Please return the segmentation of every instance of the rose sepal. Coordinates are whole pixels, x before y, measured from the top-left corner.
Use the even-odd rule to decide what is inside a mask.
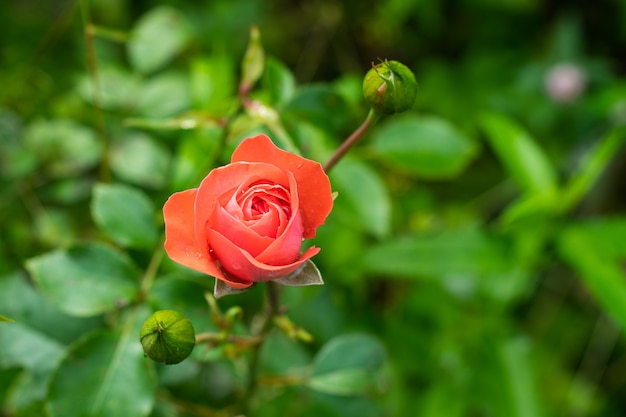
[[[311,260],[307,260],[305,263],[292,273],[284,277],[273,280],[274,282],[288,286],[300,286],[325,285],[320,272],[316,266]]]
[[[272,280],[272,282],[288,286],[301,286],[324,285],[323,279],[319,270],[311,260],[307,260],[294,272],[288,275]],[[253,286],[241,289],[232,288],[222,280],[216,279],[213,294],[216,299],[228,295],[240,294],[248,290]]]
[[[239,294],[243,293],[252,288],[252,286],[240,289],[233,288],[220,279],[216,279],[214,287],[213,296],[218,299],[224,296],[231,295]]]

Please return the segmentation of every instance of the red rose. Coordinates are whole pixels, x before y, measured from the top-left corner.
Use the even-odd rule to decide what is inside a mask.
[[[300,254],[302,239],[314,237],[317,227],[323,224],[333,205],[330,183],[320,164],[277,148],[266,135],[259,135],[244,140],[233,153],[230,164],[212,170],[196,188],[173,194],[163,207],[166,234],[165,249],[171,259],[190,268],[213,276],[236,289],[247,288],[255,282],[272,280],[291,274],[310,258],[319,252],[319,248],[312,247]]]

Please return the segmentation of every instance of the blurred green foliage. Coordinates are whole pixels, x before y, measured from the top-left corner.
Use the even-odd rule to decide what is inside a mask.
[[[323,250],[315,259],[327,285],[283,289],[282,300],[292,321],[315,336],[312,344],[299,343],[276,331],[270,333],[261,353],[260,387],[248,406],[253,416],[622,416],[626,406],[626,343],[625,216],[626,56],[626,3],[618,1],[465,0],[316,1],[310,2],[219,0],[213,2],[102,0],[32,2],[8,0],[0,4],[0,293],[0,414],[4,416],[230,416],[245,389],[244,357],[231,350],[196,347],[190,359],[176,366],[159,366],[143,358],[138,336],[143,321],[156,309],[183,311],[198,332],[217,331],[202,293],[212,290],[213,280],[178,266],[163,257],[161,206],[170,193],[195,186],[213,167],[226,163],[240,138],[263,131],[284,146],[292,141],[305,156],[322,162],[361,123],[368,111],[361,94],[361,79],[377,59],[396,59],[414,70],[419,86],[416,103],[410,112],[385,118],[330,174],[337,197],[333,212],[314,241]],[[251,25],[258,26],[267,61],[250,96],[264,105],[255,111],[241,112],[237,88]],[[249,325],[262,302],[262,288],[219,300],[221,307],[243,306],[237,332]]]

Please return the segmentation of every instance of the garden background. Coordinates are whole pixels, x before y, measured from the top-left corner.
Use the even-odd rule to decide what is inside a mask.
[[[233,344],[196,348],[190,358],[177,365],[161,365],[144,358],[139,341],[140,324],[156,309],[176,309],[187,315],[198,332],[219,331],[203,293],[212,291],[214,280],[174,264],[162,253],[162,205],[171,193],[196,186],[212,167],[226,164],[240,139],[261,132],[292,140],[304,156],[322,162],[362,123],[369,109],[361,93],[363,75],[384,58],[401,61],[413,71],[420,86],[412,110],[384,117],[329,175],[337,196],[333,211],[313,241],[322,251],[314,259],[324,278],[325,286],[283,288],[281,301],[292,324],[314,337],[308,344],[274,328],[260,351],[259,385],[243,409],[253,416],[517,416],[623,416],[626,412],[626,244],[626,150],[626,2],[513,0],[257,1],[4,0],[0,7],[0,316],[8,321],[0,323],[0,416],[231,416],[240,413],[248,376],[242,366],[250,359]],[[252,27],[257,27],[265,58],[251,95],[264,111],[241,109],[237,89]],[[221,311],[231,311],[229,332],[244,333],[263,304],[262,285],[218,300]]]

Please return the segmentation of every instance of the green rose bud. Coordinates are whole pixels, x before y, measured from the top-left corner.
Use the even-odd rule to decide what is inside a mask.
[[[414,75],[410,69],[397,61],[388,61],[386,60],[372,67],[366,75],[363,82],[363,93],[366,100],[375,111],[382,114],[391,114],[404,111],[411,108],[415,100],[417,89],[417,83]]]
[[[171,310],[161,310],[156,312],[146,320],[140,333],[140,339],[145,355],[158,362],[162,362],[166,364],[176,364],[187,358],[191,353],[195,345],[195,333],[191,322],[179,312]]]

